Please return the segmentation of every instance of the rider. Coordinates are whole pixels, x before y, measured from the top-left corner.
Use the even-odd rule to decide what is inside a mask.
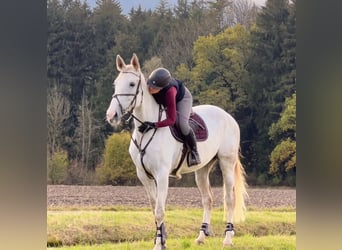
[[[187,160],[190,167],[201,163],[197,148],[196,139],[193,131],[189,125],[188,121],[191,113],[193,99],[190,92],[183,84],[180,80],[173,78],[168,70],[164,68],[156,68],[150,75],[147,80],[149,91],[152,95],[158,104],[162,104],[166,109],[166,119],[155,123],[147,121],[138,127],[138,129],[142,134],[153,128],[157,128],[169,126],[173,126],[177,120],[179,128],[185,139],[186,143],[190,149],[190,159]],[[178,111],[178,120],[177,118],[177,113]]]

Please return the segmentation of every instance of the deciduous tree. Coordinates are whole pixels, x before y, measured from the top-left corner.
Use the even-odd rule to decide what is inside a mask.
[[[283,180],[290,171],[293,175],[293,171],[296,167],[296,94],[293,94],[290,98],[286,98],[285,107],[281,115],[279,120],[270,127],[269,134],[271,140],[275,140],[279,142],[275,147],[272,152],[270,156],[270,163],[271,161],[269,172],[274,175],[279,175]]]
[[[229,112],[232,113],[236,112],[238,106],[245,105],[246,103],[245,83],[248,76],[245,66],[248,53],[248,39],[249,33],[242,25],[238,25],[229,28],[215,36],[212,35],[200,37],[195,43],[193,55],[196,66],[191,70],[191,82],[189,86],[195,96],[195,103],[209,103],[218,105]]]
[[[109,137],[106,141],[104,160],[103,165],[96,169],[97,177],[100,183],[107,184],[117,185],[121,185],[129,183],[134,184],[138,183],[135,167],[131,159],[127,149],[128,149],[130,141],[130,137],[129,133],[115,133]]]
[[[47,139],[48,153],[48,157],[52,156],[56,151],[60,151],[64,142],[63,139],[63,135],[64,123],[69,116],[70,112],[70,105],[69,101],[63,94],[58,86],[55,85],[47,89],[47,126],[48,132]]]

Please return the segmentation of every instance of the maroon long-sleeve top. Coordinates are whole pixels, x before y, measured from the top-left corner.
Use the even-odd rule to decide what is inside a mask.
[[[166,111],[166,119],[163,120],[155,123],[157,128],[164,127],[172,125],[174,125],[176,121],[176,101],[177,89],[174,87],[170,87],[165,94],[165,99],[164,99]]]

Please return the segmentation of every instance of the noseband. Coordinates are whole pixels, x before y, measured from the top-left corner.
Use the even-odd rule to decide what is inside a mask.
[[[131,139],[140,152],[141,160],[142,165],[147,175],[150,179],[154,179],[153,175],[148,171],[147,170],[144,164],[143,159],[145,152],[146,149],[152,140],[157,129],[155,128],[152,135],[144,147],[142,147],[141,142],[142,144],[142,140],[141,139],[140,144],[136,139],[132,137],[132,133],[130,131],[128,124],[131,117],[138,121],[142,124],[143,122],[135,116],[133,115],[133,111],[136,105],[137,97],[139,93],[139,89],[141,86],[141,72],[139,75],[133,72],[128,71],[124,71],[120,73],[129,73],[139,77],[139,80],[138,85],[136,89],[136,93],[134,94],[123,93],[121,94],[115,94],[111,97],[116,99],[119,105],[122,116],[121,121],[124,125],[124,129],[128,130],[130,133]],[[133,98],[126,110],[124,110],[121,103],[119,99],[120,96],[133,96]],[[158,120],[160,121],[162,112],[161,106],[159,106],[159,116]],[[143,96],[143,91],[141,87],[141,92]],[[141,104],[143,99],[142,97],[141,102]],[[144,132],[143,137],[145,134]]]
[[[119,105],[121,113],[122,113],[122,122],[127,123],[127,122],[131,117],[136,104],[137,97],[139,93],[139,89],[141,85],[141,72],[139,75],[133,72],[128,71],[124,71],[120,73],[129,73],[139,77],[139,80],[138,85],[136,89],[136,93],[134,94],[122,93],[124,94],[115,94],[111,97],[116,99]],[[133,98],[131,102],[128,106],[126,110],[124,110],[120,101],[118,97],[120,97],[121,96],[133,96]],[[141,90],[142,95],[143,95],[143,91]]]
[[[142,138],[141,138],[140,142],[135,139],[137,138],[133,138],[128,124],[130,119],[132,118],[138,121],[143,125],[143,121],[142,121],[135,116],[133,115],[133,111],[136,105],[137,99],[137,97],[139,93],[139,88],[141,88],[141,92],[143,97],[143,90],[141,86],[141,72],[139,75],[133,72],[127,71],[123,71],[120,73],[129,73],[134,75],[138,77],[139,79],[138,86],[137,86],[135,94],[124,93],[120,94],[115,94],[111,97],[116,99],[119,105],[122,116],[121,121],[124,125],[124,129],[128,130],[132,141],[139,151],[140,153],[140,158],[142,166],[147,176],[151,179],[155,180],[154,176],[148,171],[143,161],[143,158],[145,154],[147,148],[151,142],[157,130],[157,128],[155,128],[152,135],[148,140],[144,147],[143,145],[142,147]],[[124,110],[121,103],[119,99],[120,96],[133,96],[133,98],[126,110]],[[162,116],[163,109],[162,108],[160,104],[159,106],[159,112],[158,121],[160,121]],[[143,132],[142,137],[146,135]],[[141,104],[143,100],[143,98],[141,98]]]

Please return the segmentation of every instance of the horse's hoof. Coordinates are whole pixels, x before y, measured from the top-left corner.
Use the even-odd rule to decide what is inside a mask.
[[[166,250],[166,245],[161,245],[163,246],[156,246],[152,249],[155,250]]]
[[[204,240],[197,239],[196,238],[195,243],[199,245],[204,244]]]
[[[233,243],[231,242],[223,242],[223,247],[232,247],[233,245]]]
[[[205,235],[203,231],[200,231],[199,235],[195,241],[198,245],[203,244],[204,244],[206,236]]]

